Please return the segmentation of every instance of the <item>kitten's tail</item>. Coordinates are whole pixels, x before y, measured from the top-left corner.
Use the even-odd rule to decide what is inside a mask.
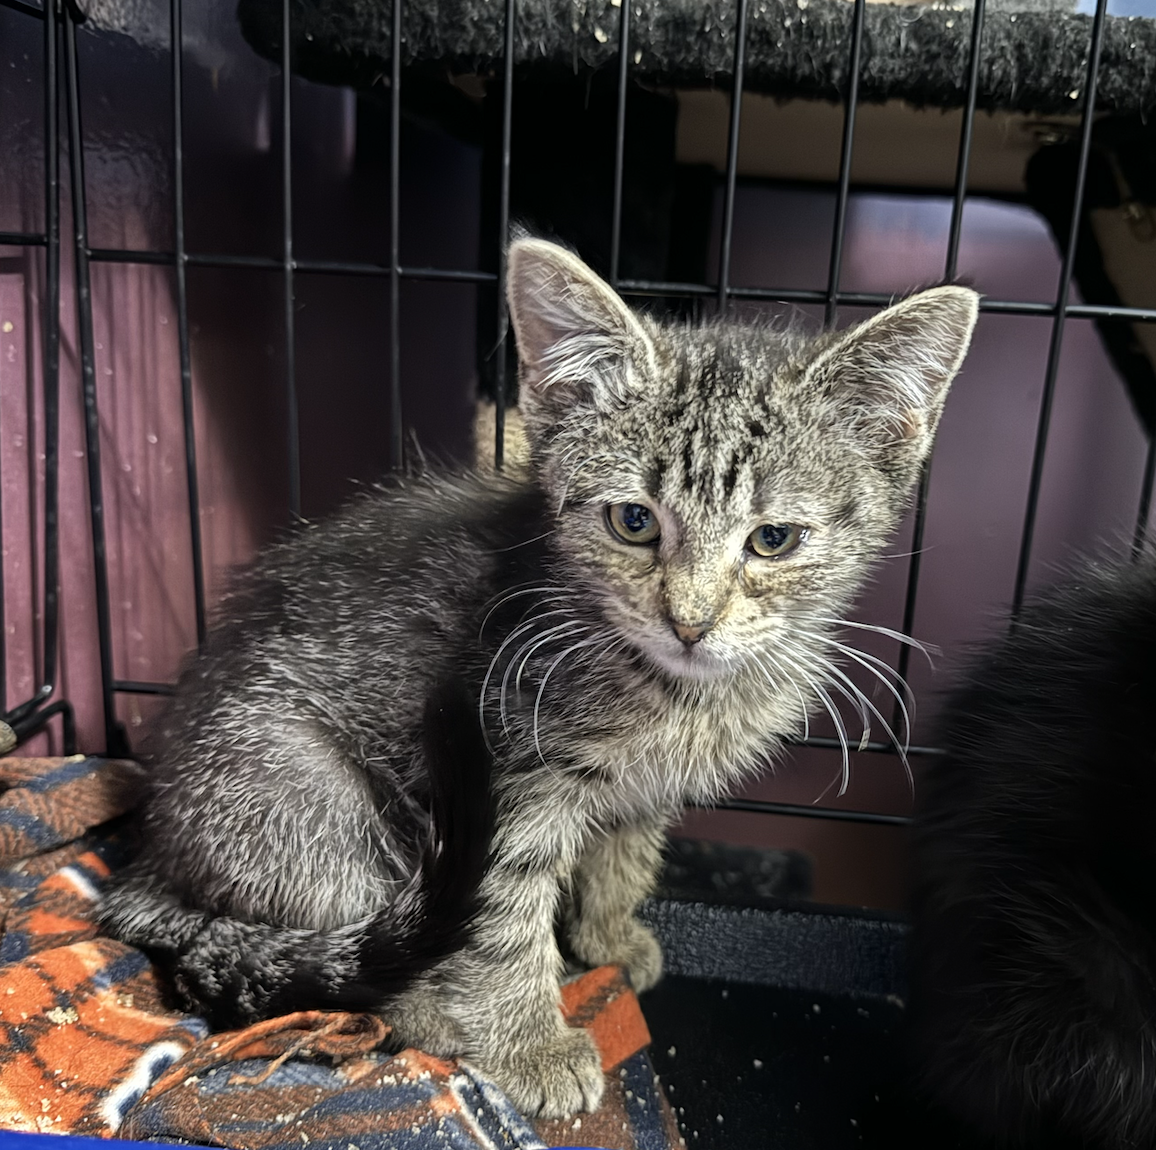
[[[476,708],[463,684],[453,680],[432,693],[423,717],[423,736],[429,773],[431,830],[420,868],[420,890],[401,909],[395,904],[364,920],[331,930],[296,929],[212,916],[187,906],[151,874],[131,866],[114,881],[116,896],[103,906],[102,922],[118,939],[143,947],[170,976],[184,1006],[207,1018],[214,1029],[238,1026],[298,1009],[376,1010],[390,997],[405,991],[420,974],[467,943],[477,907],[479,886],[486,869],[493,826],[490,758],[478,723]]]

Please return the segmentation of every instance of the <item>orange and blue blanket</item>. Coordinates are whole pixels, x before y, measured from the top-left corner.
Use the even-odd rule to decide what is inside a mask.
[[[564,1012],[571,1024],[588,1027],[601,1049],[608,1082],[605,1100],[597,1112],[566,1121],[530,1121],[519,1114],[499,1088],[464,1062],[434,1058],[414,1049],[386,1054],[389,1027],[375,1015],[302,1011],[234,1032],[211,1034],[203,1019],[174,1010],[145,953],[98,934],[93,914],[101,885],[124,850],[110,826],[132,807],[141,769],[129,762],[79,757],[68,759],[0,758],[0,1129],[181,1142],[255,1150],[477,1150],[515,1150],[577,1144],[621,1150],[667,1150],[682,1141],[645,1050],[650,1038],[633,992],[617,968],[598,968],[564,987]]]

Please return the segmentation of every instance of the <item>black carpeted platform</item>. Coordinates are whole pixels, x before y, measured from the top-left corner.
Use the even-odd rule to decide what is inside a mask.
[[[645,902],[640,914],[662,941],[668,973],[721,981],[878,997],[902,993],[906,926],[897,916],[802,904],[789,904],[742,907],[658,899]]]
[[[668,961],[668,976],[640,1000],[652,1035],[651,1056],[691,1150],[833,1150],[870,1146],[888,1150],[981,1150],[981,1145],[946,1116],[931,1109],[911,1089],[903,1042],[903,923],[895,917],[820,907],[741,908],[654,899],[644,914],[660,935]]]
[[[1090,36],[1090,17],[1068,11],[992,10],[985,21],[978,93],[979,107],[1055,114],[1079,109]],[[918,105],[956,107],[964,102],[971,18],[968,9],[872,3],[867,6],[859,94],[862,100],[904,99]],[[744,87],[771,95],[839,100],[845,94],[853,6],[844,0],[763,0],[749,7]],[[633,0],[631,17],[632,79],[672,88],[728,84],[733,66],[735,5],[729,0]],[[311,79],[370,88],[390,75],[392,0],[291,0],[294,70]],[[609,0],[522,0],[517,9],[515,56],[517,63],[573,74],[605,68],[616,60],[619,11]],[[457,72],[489,75],[502,54],[504,5],[496,0],[411,0],[403,5],[403,64],[436,64]],[[1096,103],[1100,111],[1144,111],[1156,104],[1156,19],[1107,17]],[[240,0],[238,12],[245,37],[259,53],[280,61],[281,0]]]

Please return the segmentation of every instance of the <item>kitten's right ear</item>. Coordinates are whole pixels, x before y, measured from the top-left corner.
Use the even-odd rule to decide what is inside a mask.
[[[521,363],[519,406],[532,422],[549,421],[585,398],[599,407],[627,401],[634,390],[637,368],[649,363],[654,351],[646,331],[615,291],[574,255],[556,244],[524,237],[511,244],[508,256],[508,303]]]

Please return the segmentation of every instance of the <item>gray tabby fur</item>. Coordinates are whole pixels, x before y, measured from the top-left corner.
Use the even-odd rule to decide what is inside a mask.
[[[212,993],[215,963],[235,962],[247,939],[195,945],[170,928],[173,894],[226,924],[270,924],[297,932],[284,944],[268,929],[245,959],[258,971],[229,1003],[242,1020],[259,1012],[304,938],[333,985],[357,982],[347,925],[421,897],[423,703],[439,679],[459,674],[471,689],[494,760],[495,833],[471,940],[377,1004],[400,1038],[440,1055],[462,1054],[494,1077],[524,1111],[557,1117],[597,1105],[604,1087],[598,1054],[586,1032],[565,1026],[558,1008],[565,953],[586,964],[623,963],[640,991],[661,977],[660,947],[633,913],[654,883],[666,827],[687,801],[710,802],[735,786],[845,685],[833,661],[836,627],[907,502],[977,317],[974,291],[942,286],[899,303],[850,331],[813,336],[726,321],[690,328],[636,314],[572,253],[528,237],[509,249],[509,303],[522,364],[521,405],[531,454],[528,477],[426,474],[379,489],[265,555],[250,578],[278,589],[270,600],[227,608],[217,642],[184,676],[148,806],[145,854],[109,902],[106,919],[120,937],[180,952],[191,980]],[[605,525],[606,504],[642,502],[660,518],[662,538],[654,547],[621,543]],[[766,523],[805,525],[807,541],[782,559],[761,559],[744,548],[753,530]],[[278,952],[263,968],[259,946]]]

